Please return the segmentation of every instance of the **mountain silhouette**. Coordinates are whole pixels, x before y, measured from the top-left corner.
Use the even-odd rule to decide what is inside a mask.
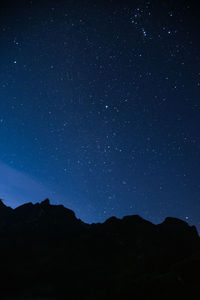
[[[87,224],[78,219],[73,211],[61,205],[51,205],[48,199],[40,203],[26,203],[14,209],[7,207],[0,199],[0,256],[1,260],[0,285],[0,300],[4,297],[51,297],[67,299],[117,299],[178,299],[187,297],[191,299],[196,299],[194,295],[200,292],[200,278],[199,274],[200,262],[200,239],[196,228],[179,219],[167,217],[162,224],[155,225],[137,215],[126,216],[121,219],[111,217],[103,223]]]

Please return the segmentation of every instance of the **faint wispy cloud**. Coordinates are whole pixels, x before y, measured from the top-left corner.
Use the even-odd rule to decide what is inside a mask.
[[[0,161],[0,198],[4,199],[5,204],[14,207],[19,205],[25,202],[37,202],[46,198],[49,197],[53,198],[54,193],[48,188],[45,185],[34,179],[29,175],[23,172],[17,170],[11,167]]]

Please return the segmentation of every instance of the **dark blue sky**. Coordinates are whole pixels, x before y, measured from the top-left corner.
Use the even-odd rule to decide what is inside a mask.
[[[0,197],[4,198],[6,204],[14,207],[27,201],[38,202],[49,196],[52,203],[61,203],[74,210],[77,216],[88,222],[102,221],[112,215],[121,216],[129,214],[138,214],[154,222],[160,222],[167,216],[179,217],[200,228],[200,106],[199,23],[198,8],[194,1],[39,1],[7,1],[1,6],[0,37],[1,41],[0,58]]]

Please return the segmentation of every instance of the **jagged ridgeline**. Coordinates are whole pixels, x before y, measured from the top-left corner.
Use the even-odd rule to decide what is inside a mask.
[[[1,258],[0,299],[7,297],[23,299],[23,297],[49,297],[69,299],[149,299],[179,299],[187,297],[191,299],[196,299],[194,295],[200,293],[200,240],[196,228],[179,219],[168,218],[161,224],[155,225],[137,215],[127,216],[121,219],[113,217],[101,224],[87,224],[76,218],[74,212],[61,205],[51,205],[48,199],[36,204],[28,203],[13,209],[6,206],[0,199],[0,250]]]

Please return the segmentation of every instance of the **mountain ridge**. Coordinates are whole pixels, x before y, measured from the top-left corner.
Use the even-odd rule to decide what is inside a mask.
[[[72,215],[78,220],[80,220],[81,219],[77,218],[73,210],[66,208],[64,205],[60,204],[51,204],[49,199],[47,197],[46,199],[40,202],[32,203],[33,202],[28,202],[20,205],[15,208],[12,208],[4,203],[2,199],[0,199],[0,214],[2,209],[2,208],[10,212],[18,212],[23,209],[30,208],[36,208],[36,207],[41,209],[46,207],[47,208],[62,208],[67,212]],[[120,218],[115,216],[112,216],[107,219],[103,222],[93,223],[90,224],[85,222],[81,220],[81,222],[88,225],[109,223],[111,219],[112,220],[126,220],[132,218],[133,216],[135,220],[142,220],[150,223],[156,226],[164,225],[165,224],[169,226],[176,225],[178,226],[178,224],[184,226],[182,225],[188,226],[195,229],[198,232],[195,225],[189,225],[186,221],[176,217],[166,217],[161,223],[155,224],[151,221],[147,220],[140,216],[136,214],[137,215],[130,215],[124,216]]]
[[[167,299],[171,297],[189,296],[200,291],[200,283],[198,272],[200,265],[200,238],[195,226],[191,226],[186,222],[176,218],[168,217],[161,223],[156,225],[144,219],[138,215],[124,216],[123,218],[111,217],[102,223],[87,224],[77,218],[74,212],[61,205],[52,205],[48,198],[40,203],[26,203],[14,209],[7,207],[0,199],[0,261],[1,265],[0,280],[0,297],[7,296],[52,296],[63,299],[96,299],[117,300],[134,298],[139,299]]]

